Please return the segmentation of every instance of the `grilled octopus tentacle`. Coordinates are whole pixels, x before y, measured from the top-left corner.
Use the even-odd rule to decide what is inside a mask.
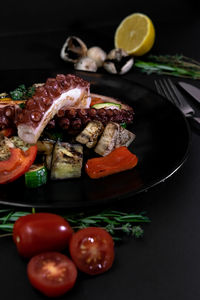
[[[51,119],[52,119],[63,106],[67,107],[86,108],[90,106],[91,99],[89,91],[90,89],[90,84],[82,79],[74,75],[69,74],[67,75],[59,74],[54,78],[48,78],[45,84],[36,88],[35,94],[27,101],[24,109],[17,115],[16,122],[19,137],[26,142],[32,144],[36,143],[42,132]]]
[[[105,127],[108,122],[125,123],[129,124],[133,122],[134,110],[129,106],[120,102],[122,105],[121,109],[115,109],[105,108],[97,109],[89,107],[91,101],[90,96],[97,96],[103,97],[106,102],[117,102],[117,100],[109,97],[93,94],[89,94],[89,83],[80,78],[70,74],[66,75],[59,74],[54,78],[49,78],[43,86],[39,86],[36,90],[36,92],[32,98],[28,99],[24,109],[21,108],[17,105],[0,105],[0,129],[11,127],[16,129],[16,125],[18,128],[18,132],[21,138],[30,143],[35,143],[45,127],[50,128],[61,128],[71,134],[75,134],[79,132],[91,121],[101,121]],[[66,98],[62,99],[62,94],[66,95],[66,92],[69,92]],[[69,96],[70,91],[73,95]],[[60,96],[61,100],[57,101]],[[25,132],[28,131],[28,136]]]

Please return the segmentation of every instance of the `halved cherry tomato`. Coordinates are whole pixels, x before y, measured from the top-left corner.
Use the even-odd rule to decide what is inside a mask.
[[[50,213],[36,213],[20,217],[14,224],[13,233],[13,238],[18,250],[19,254],[27,258],[29,258],[37,254],[47,251],[58,251],[62,250],[68,246],[71,237],[73,233],[72,229],[68,222],[62,217],[58,215]]]
[[[15,180],[25,173],[30,167],[33,163],[36,157],[37,151],[37,145],[33,145],[26,151],[24,151],[19,148],[11,148],[10,150],[11,154],[7,161],[6,160],[0,161],[0,184],[5,184],[9,182],[11,182]]]
[[[112,266],[114,259],[114,243],[112,238],[109,233],[105,230],[100,228],[93,227],[89,227],[80,230],[73,235],[71,239],[69,248],[72,259],[78,268],[81,271],[91,275],[94,275],[102,273],[108,270]]]
[[[29,280],[33,287],[37,289],[41,292],[47,296],[51,297],[55,297],[63,295],[65,293],[73,287],[76,281],[77,275],[77,271],[76,267],[72,261],[66,256],[60,253],[56,252],[46,252],[33,257],[29,262],[27,268],[27,272]]]

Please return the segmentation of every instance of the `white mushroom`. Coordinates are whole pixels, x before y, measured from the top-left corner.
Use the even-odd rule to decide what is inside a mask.
[[[76,63],[80,58],[81,57],[86,56],[87,52],[87,47],[83,41],[79,38],[75,36],[69,36],[62,47],[60,55],[62,59],[68,62]]]
[[[89,48],[87,52],[87,56],[94,60],[96,62],[97,66],[97,67],[101,67],[102,66],[104,61],[105,61],[107,55],[105,51],[99,47],[95,46],[90,48]]]
[[[117,74],[124,74],[126,73],[132,68],[134,61],[133,57],[128,55],[124,50],[120,49],[114,49],[110,51],[103,65],[104,69],[110,73]]]
[[[87,57],[84,57],[80,58],[74,66],[76,70],[81,70],[85,71],[96,72],[97,70],[97,66],[96,62],[92,59],[86,56]]]

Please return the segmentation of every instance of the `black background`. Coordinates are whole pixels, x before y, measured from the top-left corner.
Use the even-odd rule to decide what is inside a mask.
[[[200,237],[199,231],[200,225],[199,213],[200,209],[199,189],[200,175],[199,133],[192,128],[192,137],[190,151],[188,159],[181,169],[166,181],[148,192],[123,202],[119,207],[131,211],[146,211],[152,222],[144,227],[145,235],[143,239],[139,241],[128,239],[116,245],[116,258],[112,269],[104,275],[92,278],[80,274],[76,287],[61,299],[129,299],[142,300],[146,299],[157,300],[174,299],[179,300],[197,300],[200,296],[200,261],[199,257]],[[96,45],[101,46],[107,51],[113,48],[113,38],[116,27],[124,17],[133,12],[143,12],[150,16],[155,24],[156,32],[156,41],[151,54],[182,54],[200,60],[200,29],[199,4],[195,1],[125,1],[46,1],[14,1],[9,0],[0,3],[1,12],[0,25],[0,68],[3,76],[3,70],[39,68],[53,69],[66,68],[67,72],[70,67],[61,60],[59,55],[62,45],[67,37],[72,34],[78,34],[89,46]],[[10,237],[0,238],[0,297],[5,300],[17,298],[34,300],[46,298],[31,288],[26,277],[26,263],[18,255]],[[142,74],[133,69],[123,77],[143,84],[153,89],[153,79],[157,77]],[[199,81],[188,80],[196,85],[200,87]],[[20,191],[16,192],[16,197],[20,197]],[[200,108],[197,104],[197,114]],[[191,98],[187,99],[194,104]]]

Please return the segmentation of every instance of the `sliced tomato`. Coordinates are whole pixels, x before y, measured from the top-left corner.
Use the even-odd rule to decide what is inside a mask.
[[[9,182],[11,182],[15,180],[25,173],[30,167],[33,163],[36,157],[37,151],[37,146],[33,145],[26,151],[25,152],[19,148],[11,148],[10,150],[11,154],[8,160],[0,161],[0,184],[5,184]]]
[[[29,262],[27,268],[27,272],[29,280],[33,287],[40,291],[45,295],[50,297],[54,297],[61,296],[73,287],[76,281],[77,275],[77,271],[76,267],[72,261],[66,256],[60,253],[56,252],[46,252],[33,257]]]
[[[60,251],[66,248],[73,233],[72,229],[68,222],[62,217],[56,214],[48,213],[35,213],[20,217],[14,224],[13,233],[13,239],[16,245],[19,254],[27,258],[29,258],[37,254],[47,251]]]
[[[100,228],[93,227],[89,227],[80,230],[73,235],[71,239],[69,248],[72,259],[78,268],[80,270],[88,274],[93,275],[99,274],[104,272],[111,268],[114,260],[114,243],[112,238],[109,233],[105,230]]]

